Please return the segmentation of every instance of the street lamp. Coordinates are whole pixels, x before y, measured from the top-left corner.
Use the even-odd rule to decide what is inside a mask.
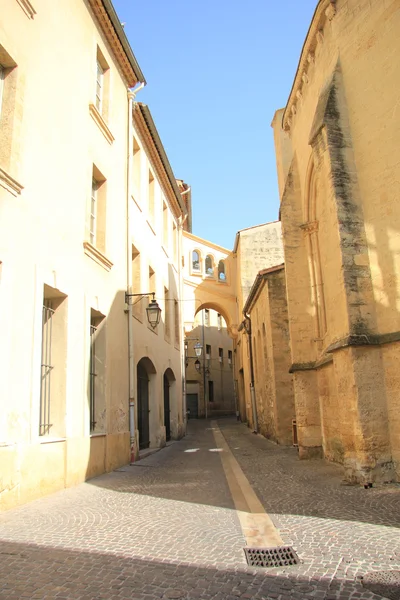
[[[199,357],[201,356],[203,347],[202,346],[200,342],[197,342],[194,346],[195,353],[197,357]],[[197,360],[196,362],[198,362]]]
[[[201,365],[200,361],[197,359],[194,364],[195,368],[198,373],[201,373],[202,368]],[[209,368],[203,367],[205,375],[208,376],[209,376],[210,372]]]
[[[155,299],[155,292],[144,293],[130,294],[129,295],[126,291],[125,296],[125,303],[129,305],[129,298],[134,297],[148,297],[152,295],[152,298],[149,304],[150,305],[146,308],[147,318],[150,325],[154,330],[160,322],[161,314],[161,309]]]

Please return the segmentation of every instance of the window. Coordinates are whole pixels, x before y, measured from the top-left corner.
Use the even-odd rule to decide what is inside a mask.
[[[225,265],[223,261],[221,260],[220,259],[218,266],[218,280],[221,282],[225,282],[226,280]]]
[[[45,285],[44,290],[42,313],[41,367],[40,403],[39,412],[39,435],[63,437],[65,433],[65,408],[66,386],[66,371],[65,366],[67,358],[67,305],[66,296],[57,290]]]
[[[168,249],[169,240],[168,229],[168,208],[165,202],[163,202],[163,245],[166,250]]]
[[[19,109],[22,101],[18,98],[23,91],[20,88],[18,78],[18,71],[16,63],[6,51],[4,47],[0,45],[0,126],[1,132],[0,155],[0,163],[3,170],[8,169],[11,165],[19,162],[20,145],[16,141],[16,132],[20,131],[22,123],[23,111]],[[15,196],[21,193],[22,187],[17,181],[6,179],[6,188]]]
[[[198,251],[194,250],[192,253],[192,271],[195,272],[199,273],[200,271],[200,255]]]
[[[132,293],[134,293],[142,291],[141,280],[141,256],[139,251],[136,247],[132,245],[132,261],[131,265],[132,271]],[[132,312],[134,317],[140,321],[142,321],[143,317],[143,305],[142,298],[138,297],[133,298],[132,307]]]
[[[223,348],[220,347],[219,350],[219,362],[222,363],[223,361]]]
[[[170,340],[170,309],[169,292],[167,288],[164,288],[164,302],[165,312],[164,333],[165,337],[169,342]]]
[[[140,184],[141,162],[141,152],[139,144],[135,138],[133,138],[133,178],[136,189],[139,193],[140,188]]]
[[[211,255],[207,255],[205,261],[205,270],[206,276],[211,277],[215,276],[214,275],[214,269],[213,258]]]
[[[221,330],[222,328],[222,318],[221,314],[218,313],[217,316],[217,322],[218,330]]]
[[[231,365],[232,365],[232,351],[230,350],[228,350],[228,364]]]
[[[175,345],[179,347],[180,340],[179,331],[180,333],[179,322],[179,308],[178,301],[174,299],[174,314],[175,334]]]
[[[96,107],[101,114],[102,111],[102,107],[104,87],[104,71],[98,59],[96,64],[97,68],[96,85]]]
[[[155,207],[155,182],[154,177],[151,171],[149,169],[148,186],[148,208],[149,218],[151,223],[154,223]]]
[[[204,325],[208,327],[210,326],[210,313],[209,309],[205,309],[204,312]]]
[[[105,340],[105,329],[104,316],[94,309],[91,309],[90,318],[90,348],[89,371],[89,399],[90,421],[90,433],[99,433],[105,431],[106,418],[105,409],[105,351],[106,347]]]
[[[208,381],[208,401],[210,402],[214,402],[214,390],[213,381]]]
[[[206,359],[211,359],[211,345],[208,345],[207,343],[206,348]]]
[[[96,78],[95,101],[96,110],[101,114],[104,119],[106,119],[108,112],[109,78],[109,67],[99,47],[97,47],[96,64]]]
[[[89,240],[91,244],[104,253],[106,249],[106,181],[104,177],[97,168],[93,165],[90,202],[89,233]]]
[[[173,241],[173,259],[175,263],[177,259],[177,229],[175,223],[173,223],[172,231]]]

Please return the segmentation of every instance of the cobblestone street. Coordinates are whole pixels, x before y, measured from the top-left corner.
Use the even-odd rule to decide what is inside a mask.
[[[294,547],[301,560],[299,565],[282,568],[260,569],[247,567],[244,555],[244,537],[221,460],[221,448],[216,447],[211,421],[189,421],[188,436],[137,463],[0,515],[0,598],[5,600],[36,599],[60,599],[93,600],[121,598],[208,600],[267,599],[283,600],[315,598],[321,600],[346,599],[372,600],[382,598],[363,588],[360,578],[370,571],[400,570],[400,486],[393,484],[370,489],[342,484],[341,468],[321,461],[298,461],[296,449],[276,446],[230,419],[220,419],[218,424],[232,452],[285,543]]]

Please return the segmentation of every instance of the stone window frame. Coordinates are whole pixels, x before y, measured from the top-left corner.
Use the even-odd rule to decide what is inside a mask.
[[[190,251],[190,274],[196,276],[202,276],[202,256],[201,251],[197,248],[195,248]],[[197,253],[198,257],[198,262],[199,266],[196,270],[193,266],[194,263],[193,258],[194,253]]]
[[[210,253],[206,255],[204,263],[205,265],[205,277],[211,279],[215,279],[215,266],[216,264],[215,257],[211,254]],[[209,274],[207,271],[207,259],[211,259],[211,271]]]
[[[225,284],[227,283],[227,278],[228,280],[227,274],[226,263],[224,259],[220,259],[218,262],[218,283]],[[222,264],[223,266],[223,271],[220,270],[220,265]],[[224,276],[224,279],[221,278],[221,272]]]

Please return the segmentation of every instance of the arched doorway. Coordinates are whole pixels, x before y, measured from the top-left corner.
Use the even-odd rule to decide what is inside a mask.
[[[148,448],[150,443],[149,416],[149,379],[147,371],[142,361],[143,359],[137,364],[137,401],[138,419],[139,441],[139,448],[141,449]]]
[[[166,436],[166,441],[169,441],[171,438],[170,411],[170,386],[168,378],[166,374],[164,374],[164,421]]]

